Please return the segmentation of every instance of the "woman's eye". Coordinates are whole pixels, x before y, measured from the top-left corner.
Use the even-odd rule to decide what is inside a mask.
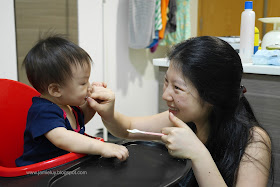
[[[176,89],[181,90],[179,87],[175,86],[173,87]]]

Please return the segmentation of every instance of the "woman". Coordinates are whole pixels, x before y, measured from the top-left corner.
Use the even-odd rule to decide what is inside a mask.
[[[192,163],[192,171],[181,181],[180,186],[266,186],[270,172],[271,158],[271,142],[268,134],[258,123],[248,102],[244,95],[245,87],[240,84],[243,70],[240,57],[229,44],[215,37],[204,36],[190,39],[175,46],[169,55],[170,65],[165,77],[163,98],[169,107],[169,111],[146,117],[128,117],[114,111],[114,94],[108,89],[98,87],[88,100],[89,104],[100,114],[105,125],[112,134],[121,138],[150,140],[159,138],[140,134],[129,134],[126,129],[138,129],[148,131],[165,133],[161,139],[166,145],[171,155],[175,157],[190,159]],[[98,99],[103,101],[98,103]]]

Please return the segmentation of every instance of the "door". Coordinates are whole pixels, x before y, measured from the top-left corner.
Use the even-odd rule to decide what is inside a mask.
[[[266,12],[266,17],[280,17],[280,0],[266,0],[266,7],[267,5]],[[273,28],[273,24],[265,24],[265,25],[264,29],[266,33],[269,31],[271,31]]]
[[[25,72],[25,69],[22,68],[22,63],[25,57],[28,52],[34,45],[38,41],[41,36],[43,37],[47,35],[47,33],[65,34],[70,40],[77,44],[78,40],[78,34],[77,11],[77,0],[62,0],[58,1],[54,0],[15,0],[15,8],[16,30],[17,53],[18,73],[18,80],[26,84],[30,85]]]
[[[236,0],[232,1],[228,0],[198,0],[198,36],[208,35],[215,36],[239,36],[240,34],[241,13],[244,10],[245,0]],[[259,21],[257,19],[263,17],[263,13],[264,1],[260,0],[254,0],[253,3],[253,9],[256,13],[256,20],[255,24],[262,34],[262,23]],[[280,0],[273,0],[278,1]]]

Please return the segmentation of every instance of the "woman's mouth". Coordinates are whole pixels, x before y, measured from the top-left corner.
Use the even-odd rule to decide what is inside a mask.
[[[173,107],[169,107],[169,112],[173,113],[175,115],[180,111],[178,109]]]

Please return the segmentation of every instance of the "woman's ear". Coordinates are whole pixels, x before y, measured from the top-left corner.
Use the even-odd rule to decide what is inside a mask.
[[[61,86],[59,84],[55,83],[51,83],[48,87],[48,91],[51,96],[56,97],[60,97],[62,95],[61,92]]]

